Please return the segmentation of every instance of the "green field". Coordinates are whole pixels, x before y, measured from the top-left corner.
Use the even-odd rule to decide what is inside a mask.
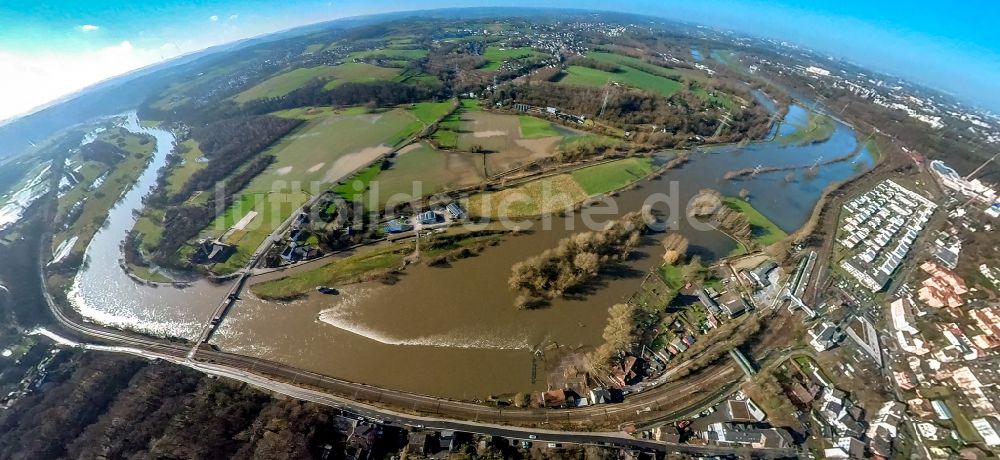
[[[318,286],[335,286],[352,281],[366,273],[394,268],[400,266],[404,257],[413,251],[413,244],[408,242],[381,245],[374,249],[367,249],[363,251],[343,258],[339,258],[319,268],[302,272],[275,280],[255,284],[250,287],[253,293],[265,299],[287,299],[308,292]]]
[[[308,201],[309,197],[305,192],[284,193],[280,192],[270,193],[247,193],[242,195],[238,201],[204,230],[201,237],[221,237],[232,225],[240,220],[252,210],[258,213],[257,217],[242,230],[233,232],[225,238],[225,243],[236,245],[236,253],[225,262],[211,267],[214,272],[222,274],[233,273],[246,265],[251,255],[266,238],[297,209]]]
[[[277,183],[299,182],[302,190],[307,192],[312,184],[329,184],[354,171],[364,167],[382,155],[389,152],[394,145],[420,131],[424,126],[414,115],[403,109],[395,109],[380,113],[351,115],[345,114],[315,118],[265,151],[276,156],[277,160],[247,186],[246,190],[253,192],[268,192]]]
[[[669,97],[684,87],[681,82],[675,80],[627,66],[620,66],[618,72],[608,72],[587,67],[573,65],[568,68],[565,75],[559,82],[565,84],[583,86],[604,86],[610,81],[661,94],[665,97]]]
[[[428,55],[428,51],[424,49],[385,48],[372,50],[351,53],[348,57],[349,60],[354,58],[363,59],[375,56],[383,56],[388,59],[393,60],[414,60],[422,58]]]
[[[489,46],[483,56],[488,62],[479,69],[487,71],[496,71],[502,63],[511,60],[540,56],[543,55],[529,47],[505,48]]]
[[[790,134],[782,135],[777,138],[778,141],[790,144],[806,144],[822,142],[831,137],[836,128],[836,122],[828,115],[810,111],[808,115],[806,126],[800,127]]]
[[[380,67],[369,64],[352,62],[334,66],[323,65],[314,67],[293,69],[276,75],[236,95],[232,100],[242,104],[256,99],[280,97],[285,95],[314,79],[329,80],[325,88],[330,89],[346,82],[365,82],[394,79],[399,76],[401,69]]]
[[[317,53],[323,50],[327,45],[324,43],[317,43],[315,44],[310,44],[305,48],[304,53],[310,54]]]
[[[706,79],[707,75],[700,71],[691,69],[673,68],[668,68],[648,63],[640,59],[630,56],[606,52],[593,51],[587,53],[586,57],[598,61],[616,65],[620,67],[629,67],[643,72],[668,78],[677,79],[681,78],[698,81]]]
[[[333,191],[348,201],[354,201],[364,194],[372,180],[377,176],[381,170],[381,161],[367,167],[359,171],[354,175],[335,186]]]
[[[467,201],[466,208],[470,215],[498,218],[503,217],[514,218],[535,216],[554,213],[573,207],[588,198],[588,195],[568,173],[530,181],[518,186],[494,192],[481,193],[471,196]]]
[[[227,238],[227,243],[236,244],[237,253],[225,263],[213,266],[213,272],[230,273],[240,268],[262,241],[313,194],[325,191],[333,184],[358,171],[370,170],[370,164],[391,151],[391,147],[422,129],[424,125],[405,109],[395,109],[376,114],[333,115],[312,120],[265,151],[276,156],[276,161],[244,188],[242,197],[203,231],[200,237],[220,237],[252,209],[259,214],[246,229],[232,233]]]
[[[191,177],[195,173],[205,168],[208,163],[201,161],[203,154],[198,143],[194,139],[190,139],[180,144],[188,150],[182,154],[183,161],[172,169],[167,176],[167,190],[170,194],[174,194],[178,193]]]
[[[294,69],[274,76],[237,95],[234,99],[237,103],[245,103],[256,99],[281,97],[302,86],[309,81],[315,79],[327,79],[335,77],[335,66],[323,66]]]
[[[468,99],[464,98],[460,100],[460,106],[463,111],[468,112],[479,112],[483,110],[478,99]]]
[[[678,292],[684,285],[682,265],[664,264],[660,266],[659,271],[661,278],[668,287]]]
[[[465,152],[447,152],[438,150],[425,142],[406,149],[405,153],[400,153],[392,160],[390,168],[383,171],[377,177],[379,194],[377,203],[384,206],[389,199],[395,195],[397,200],[401,198],[414,199],[440,192],[445,190],[478,183],[483,180],[479,155]]]
[[[337,286],[376,277],[378,273],[400,267],[405,257],[413,252],[414,244],[409,241],[404,242],[382,243],[365,247],[347,256],[330,259],[326,264],[313,269],[292,274],[278,279],[255,284],[250,287],[253,293],[265,299],[288,300],[309,292],[319,286]],[[459,249],[482,247],[503,237],[504,231],[467,231],[463,229],[452,229],[445,233],[422,240],[420,258],[427,260],[441,256],[445,256]]]
[[[325,89],[331,89],[344,83],[351,82],[360,83],[396,79],[400,74],[401,69],[381,67],[365,63],[354,63],[352,62],[339,65],[332,68],[331,76],[334,78],[324,86]]]
[[[521,138],[530,139],[560,136],[555,130],[549,121],[530,116],[523,115],[519,116]]]
[[[454,102],[448,101],[444,102],[423,102],[414,104],[410,109],[411,113],[420,121],[428,125],[437,121],[451,110]]]
[[[162,237],[163,229],[163,211],[159,210],[155,210],[147,208],[142,215],[137,220],[133,228],[138,233],[142,235],[142,247],[145,251],[150,252],[158,245]]]
[[[570,173],[573,178],[588,195],[593,195],[610,192],[621,188],[648,175],[654,169],[650,158],[628,158],[577,170]]]
[[[763,246],[767,246],[774,243],[782,240],[789,235],[769,219],[754,208],[751,204],[744,200],[732,197],[725,197],[722,202],[727,206],[736,209],[747,216],[751,224],[753,237]]]
[[[598,61],[618,66],[619,72],[608,72],[581,66],[570,66],[560,82],[584,86],[602,86],[611,81],[649,91],[656,92],[667,98],[684,88],[682,81],[689,81],[696,86],[692,92],[701,98],[715,105],[731,110],[737,109],[737,104],[729,95],[714,91],[707,91],[702,85],[707,79],[707,75],[697,70],[661,67],[634,57],[604,52],[588,52],[585,57]]]

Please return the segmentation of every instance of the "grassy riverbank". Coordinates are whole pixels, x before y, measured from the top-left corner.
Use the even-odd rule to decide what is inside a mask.
[[[762,214],[746,201],[738,198],[730,197],[723,198],[723,204],[744,214],[749,220],[752,230],[752,237],[762,246],[767,246],[782,240],[789,235],[768,218]]]
[[[362,281],[375,280],[381,277],[391,279],[391,273],[404,265],[404,260],[413,253],[416,244],[411,240],[401,242],[389,243],[380,243],[359,249],[352,254],[343,257],[331,258],[329,262],[316,268],[290,274],[281,278],[252,285],[250,288],[253,293],[266,300],[290,300],[305,294],[320,286],[336,286]],[[467,257],[489,245],[496,244],[505,232],[498,231],[469,231],[455,230],[421,240],[421,257],[428,265],[443,266],[449,261]]]
[[[491,192],[474,195],[469,198],[467,208],[471,215],[498,218],[512,218],[531,217],[553,213],[572,208],[592,196],[621,189],[649,175],[653,169],[652,160],[648,158],[627,158],[579,169],[565,173],[533,180],[517,186],[495,192]]]
[[[809,112],[806,126],[800,128],[789,134],[779,136],[777,140],[789,144],[796,144],[803,145],[823,142],[830,138],[835,130],[836,123],[831,116],[814,112]]]

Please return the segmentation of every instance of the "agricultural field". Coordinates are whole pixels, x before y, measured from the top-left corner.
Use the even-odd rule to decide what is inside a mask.
[[[371,112],[370,108],[360,107],[354,107],[342,109],[330,107],[320,107],[308,106],[272,112],[271,115],[285,118],[307,120],[311,120],[319,118],[325,118],[334,115],[357,115],[366,114]]]
[[[222,215],[216,218],[201,234],[199,238],[221,238],[225,243],[236,245],[236,251],[226,262],[214,265],[211,270],[221,274],[234,272],[247,264],[251,255],[263,241],[297,209],[309,200],[309,195],[300,191],[278,192],[245,194]],[[252,212],[256,213],[255,217],[249,220],[244,228],[234,228],[235,224],[241,221]]]
[[[315,118],[267,149],[265,153],[275,155],[276,161],[244,188],[241,198],[202,232],[201,238],[224,237],[225,242],[236,245],[236,254],[224,263],[212,267],[218,273],[227,273],[235,270],[247,262],[253,252],[265,238],[313,195],[325,191],[333,184],[353,174],[373,170],[372,178],[379,168],[371,165],[401,142],[426,126],[407,109],[393,109],[378,113],[361,113],[355,109],[341,114]],[[231,227],[252,211],[258,214],[244,229],[235,229]]]
[[[491,46],[484,52],[483,56],[488,62],[479,69],[486,71],[496,71],[505,62],[511,60],[534,57],[541,57],[543,55],[529,47],[505,48]]]
[[[360,83],[385,80],[391,80],[400,76],[401,69],[393,68],[381,67],[365,63],[356,63],[352,62],[343,64],[333,67],[331,74],[333,79],[325,85],[324,89],[330,89],[348,82]]]
[[[737,210],[746,215],[750,222],[752,230],[752,235],[762,246],[766,246],[782,240],[788,236],[786,232],[779,227],[769,219],[754,208],[751,204],[744,200],[737,198],[727,197],[723,199],[724,205]]]
[[[425,126],[414,115],[403,109],[394,109],[378,113],[356,114],[342,114],[315,118],[267,149],[265,153],[276,155],[276,161],[247,186],[246,193],[270,192],[275,184],[288,184],[293,181],[297,182],[300,190],[312,193],[311,184],[328,185],[371,163],[391,151],[394,146],[408,137],[420,131]]]
[[[266,98],[281,97],[302,86],[313,79],[330,79],[334,77],[336,66],[323,66],[294,69],[274,76],[246,90],[234,97],[234,101],[242,104],[253,100]]]
[[[620,72],[609,72],[586,67],[573,65],[567,68],[566,73],[558,83],[582,86],[604,86],[610,82],[614,82],[661,94],[665,97],[669,97],[682,89],[684,85],[678,81],[626,66],[619,66]]]
[[[570,66],[560,82],[583,86],[604,86],[611,81],[649,91],[656,92],[666,97],[684,89],[685,81],[693,83],[692,93],[713,104],[732,111],[739,106],[730,95],[706,89],[703,85],[707,80],[707,75],[699,71],[691,69],[661,67],[630,56],[596,51],[587,53],[586,57],[601,62],[618,66],[618,71],[610,72],[579,66]]]
[[[380,67],[369,64],[351,62],[335,66],[322,65],[314,67],[293,69],[276,75],[242,92],[234,97],[234,101],[241,104],[258,99],[280,97],[285,95],[314,79],[329,80],[324,88],[330,89],[346,82],[365,82],[394,79],[399,76],[401,69]]]
[[[364,274],[391,269],[402,265],[403,258],[413,252],[414,246],[412,242],[386,243],[372,249],[366,248],[345,257],[336,259],[318,268],[293,274],[278,279],[255,284],[250,287],[251,291],[262,298],[279,300],[288,299],[308,292],[318,286],[331,285],[339,285],[356,280]]]
[[[486,157],[486,175],[493,175],[514,169],[536,160],[548,157],[555,154],[564,139],[584,134],[568,128],[557,127],[544,120],[527,117],[480,112],[465,112],[460,116],[460,131],[457,136],[457,149],[465,151],[481,150]],[[545,137],[526,137],[522,132],[528,135]]]
[[[410,112],[419,120],[423,123],[428,125],[437,121],[451,110],[454,104],[451,100],[444,102],[422,102],[414,104],[410,107]]]
[[[481,112],[482,110],[477,99],[460,99],[459,109],[444,118],[439,122],[438,127],[431,137],[435,144],[445,149],[453,150],[458,148],[458,137],[462,129],[461,124],[461,117],[462,113],[473,112]]]
[[[375,279],[381,273],[401,266],[405,257],[413,253],[415,246],[413,241],[398,241],[372,245],[358,249],[343,257],[332,258],[326,263],[316,268],[292,272],[280,278],[251,285],[253,293],[265,299],[278,300],[289,300],[310,292],[318,286],[336,286],[369,279]],[[428,260],[446,255],[460,249],[470,248],[474,251],[496,242],[502,238],[505,232],[499,231],[470,231],[463,229],[449,229],[446,233],[434,236],[422,241],[420,255],[421,259]]]
[[[568,173],[534,180],[518,186],[494,192],[483,193],[471,196],[467,201],[466,208],[470,215],[475,216],[497,218],[522,218],[554,213],[571,208],[586,199],[588,195]]]
[[[560,136],[553,127],[552,123],[546,120],[530,116],[522,115],[519,116],[520,128],[520,136],[525,139],[533,139]]]
[[[520,185],[499,191],[483,193],[471,196],[466,203],[470,215],[486,217],[507,217],[512,218],[529,217],[556,212],[572,207],[597,194],[606,193],[622,188],[648,175],[654,169],[651,160],[647,158],[627,158],[598,165],[585,167],[571,172],[530,181]]]
[[[607,193],[619,189],[648,175],[653,169],[652,160],[648,158],[627,158],[629,159],[618,160],[573,171],[570,175],[588,195]]]
[[[348,60],[355,59],[365,59],[374,56],[381,56],[391,60],[406,61],[420,59],[428,55],[427,49],[419,49],[391,47],[386,48],[357,52],[348,55]]]
[[[410,199],[418,198],[447,190],[479,183],[484,179],[482,172],[481,155],[465,152],[452,152],[438,150],[425,142],[410,145],[400,150],[396,157],[390,161],[391,166],[377,175],[379,206],[385,205],[388,199],[393,196],[404,196]],[[419,183],[419,189],[414,185]]]

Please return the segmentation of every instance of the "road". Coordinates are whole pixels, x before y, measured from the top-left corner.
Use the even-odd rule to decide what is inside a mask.
[[[597,416],[602,412],[609,414],[642,412],[646,406],[641,402],[633,400],[623,404],[595,406],[583,411],[531,409],[511,409],[503,410],[454,401],[444,401],[420,395],[409,395],[405,399],[419,408],[434,400],[433,404],[438,412],[462,411],[470,416],[470,420],[454,420],[432,415],[422,415],[391,409],[379,404],[342,397],[304,385],[316,377],[300,371],[301,380],[290,383],[265,376],[258,372],[244,370],[219,363],[198,361],[168,353],[129,346],[113,346],[82,343],[61,336],[46,329],[38,329],[32,333],[47,337],[61,345],[81,348],[85,350],[129,354],[149,359],[159,359],[186,366],[204,373],[236,380],[291,397],[337,408],[374,421],[436,429],[447,429],[526,440],[533,436],[540,442],[605,445],[637,449],[709,455],[753,453],[757,457],[774,458],[795,455],[794,449],[753,449],[690,445],[638,439],[619,431],[572,432],[541,428],[518,427],[499,424],[510,420],[506,414],[513,414],[515,419],[532,420],[538,423],[555,424]],[[368,388],[367,392],[356,393],[357,397],[387,396],[382,390]],[[684,391],[691,391],[699,382],[684,382]]]

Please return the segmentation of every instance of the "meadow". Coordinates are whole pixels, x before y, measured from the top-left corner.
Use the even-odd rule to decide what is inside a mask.
[[[323,65],[314,67],[293,69],[273,76],[240,93],[232,99],[241,104],[258,99],[279,97],[283,96],[315,79],[328,80],[324,88],[330,89],[346,82],[367,82],[393,79],[399,76],[401,69],[381,67],[365,63],[350,62],[334,66]]]
[[[236,254],[224,263],[212,267],[218,273],[229,273],[240,268],[264,239],[314,194],[322,192],[337,182],[372,169],[371,165],[402,141],[423,129],[424,125],[407,109],[394,109],[379,113],[361,113],[357,110],[313,119],[269,148],[264,152],[276,156],[276,161],[247,185],[237,201],[202,232],[201,237],[220,237],[251,210],[259,214],[245,229],[230,233],[226,242],[237,246]],[[376,163],[372,176],[378,172]]]
[[[788,236],[787,233],[753,207],[749,202],[738,198],[726,197],[722,202],[729,207],[738,210],[745,215],[750,221],[753,238],[762,246],[767,246],[782,240]]]
[[[391,167],[383,171],[377,176],[379,205],[384,205],[391,196],[395,195],[408,197],[413,199],[447,190],[478,183],[483,180],[481,164],[481,155],[464,152],[452,152],[440,151],[427,143],[423,142],[404,148],[391,162]],[[421,188],[414,190],[414,183],[419,183]]]
[[[574,180],[588,195],[607,193],[619,189],[648,175],[653,169],[651,158],[629,158],[575,170],[571,174]]]
[[[649,73],[627,66],[620,66],[618,72],[609,72],[586,67],[573,65],[567,68],[566,73],[558,83],[582,86],[603,86],[611,82],[615,82],[645,90],[658,93],[665,97],[669,97],[682,89],[683,85],[678,81]]]
[[[335,77],[335,66],[323,66],[294,69],[274,76],[242,92],[234,97],[234,101],[241,104],[257,99],[278,97],[283,96],[300,87],[309,81],[315,79],[327,79]]]
[[[188,139],[180,144],[180,151],[184,151],[181,155],[183,159],[181,163],[172,168],[167,177],[166,189],[171,194],[176,194],[181,190],[194,173],[204,169],[207,164],[205,161],[201,161],[203,157],[203,153],[200,148],[198,142],[192,139]]]
[[[560,136],[549,121],[530,116],[522,115],[519,116],[520,130],[520,137],[527,139],[533,139]]]
[[[488,62],[479,69],[486,71],[496,71],[505,62],[510,60],[541,56],[541,54],[529,47],[505,48],[491,46],[484,52],[483,56]]]

